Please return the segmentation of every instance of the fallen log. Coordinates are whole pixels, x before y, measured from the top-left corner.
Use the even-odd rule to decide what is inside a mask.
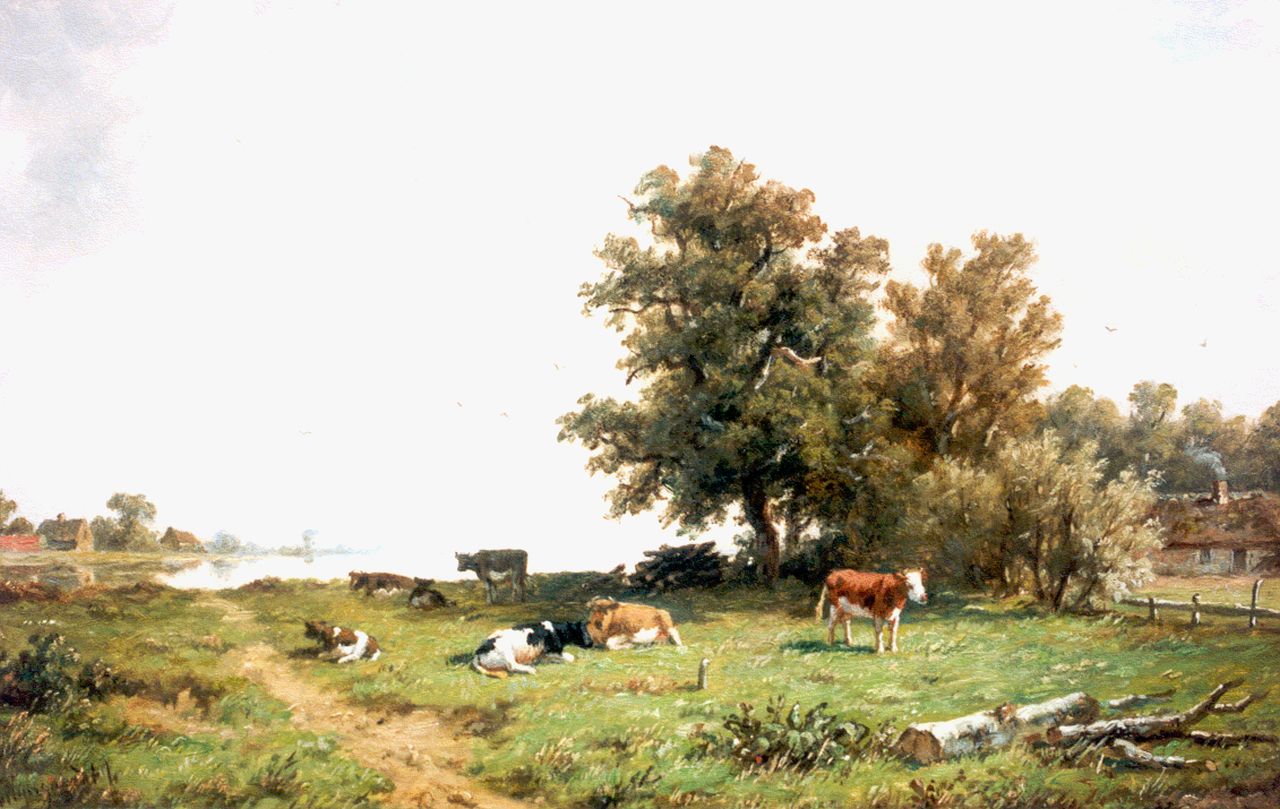
[[[1237,703],[1224,705],[1218,704],[1222,697],[1230,690],[1239,686],[1242,681],[1236,680],[1218,685],[1206,698],[1191,708],[1180,713],[1121,718],[1085,723],[1062,725],[1052,728],[1045,737],[1051,744],[1074,745],[1082,742],[1087,743],[1109,742],[1116,739],[1126,739],[1132,741],[1150,741],[1184,737],[1188,728],[1212,713],[1238,713],[1266,694],[1253,694]]]
[[[1099,703],[1082,691],[1043,702],[1017,707],[1007,703],[991,710],[949,720],[914,724],[905,729],[893,747],[898,754],[923,764],[970,753],[1006,746],[1031,728],[1055,726],[1064,722],[1091,723],[1099,714]]]

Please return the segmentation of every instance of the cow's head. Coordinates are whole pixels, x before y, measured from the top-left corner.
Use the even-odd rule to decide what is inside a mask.
[[[907,583],[907,596],[911,600],[921,604],[927,604],[928,598],[925,586],[927,575],[923,568],[903,570],[898,575]]]
[[[305,622],[305,636],[308,638],[323,641],[328,641],[332,633],[332,629],[326,622],[315,620]]]
[[[349,574],[349,585],[350,589],[356,589],[363,585],[364,581],[367,580],[368,574],[360,571],[351,571]]]
[[[462,571],[475,570],[478,565],[473,554],[455,553],[455,557],[458,563],[458,571]]]
[[[559,634],[561,634],[563,643],[568,644],[573,644],[585,648],[591,648],[593,645],[593,641],[588,629],[586,622],[570,622],[558,627]]]

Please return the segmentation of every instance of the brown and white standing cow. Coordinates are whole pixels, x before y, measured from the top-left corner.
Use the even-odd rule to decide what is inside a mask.
[[[875,653],[884,652],[883,630],[886,623],[890,630],[890,652],[898,652],[897,638],[900,615],[908,599],[921,604],[927,603],[928,598],[925,588],[926,575],[924,569],[911,569],[892,574],[869,573],[845,569],[831,571],[825,580],[815,611],[816,617],[821,621],[824,602],[830,602],[827,643],[834,644],[836,623],[844,623],[845,645],[852,645],[851,622],[853,617],[870,617],[873,621],[876,641]]]

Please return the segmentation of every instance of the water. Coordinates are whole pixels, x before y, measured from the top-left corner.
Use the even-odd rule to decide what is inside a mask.
[[[179,571],[157,575],[157,580],[172,587],[184,589],[213,589],[234,588],[268,576],[286,579],[346,580],[351,570],[363,570],[397,573],[428,578],[458,578],[460,574],[454,572],[433,576],[430,570],[415,570],[413,562],[407,562],[403,554],[371,553],[320,555],[311,557],[274,555],[255,557],[213,557],[195,562]]]

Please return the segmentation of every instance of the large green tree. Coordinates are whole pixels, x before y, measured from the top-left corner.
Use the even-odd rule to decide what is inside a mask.
[[[1124,445],[1126,421],[1115,402],[1105,397],[1097,397],[1091,388],[1074,385],[1046,399],[1044,428],[1053,430],[1063,442],[1066,450],[1071,451],[1090,441],[1098,445],[1100,454],[1107,460],[1109,476],[1114,477],[1123,467],[1126,460]]]
[[[585,313],[607,312],[607,324],[622,334],[625,356],[618,364],[627,381],[643,385],[634,402],[584,395],[578,409],[561,417],[560,439],[579,441],[592,453],[587,469],[619,478],[611,496],[611,515],[637,514],[662,502],[664,520],[694,531],[726,518],[735,505],[754,532],[765,578],[776,579],[782,550],[782,519],[801,524],[808,518],[810,486],[825,486],[822,502],[832,503],[832,488],[856,486],[866,477],[857,467],[875,455],[867,437],[876,416],[859,381],[872,346],[873,309],[866,298],[889,268],[887,242],[848,228],[825,238],[826,226],[812,210],[814,194],[759,177],[755,167],[714,146],[690,161],[695,170],[685,179],[664,165],[643,176],[629,205],[631,218],[649,229],[648,245],[632,237],[609,235],[597,253],[607,270],[600,280],[582,285]]]
[[[1016,436],[1034,428],[1040,416],[1033,394],[1046,383],[1044,356],[1059,345],[1062,320],[1047,296],[1039,295],[1028,273],[1037,258],[1032,244],[1019,233],[1006,237],[980,231],[971,238],[975,253],[966,259],[960,250],[931,244],[922,265],[928,280],[924,287],[893,281],[887,283],[884,305],[894,318],[889,325],[891,338],[882,354],[880,385],[897,407],[896,425],[913,439],[923,453],[941,456],[979,457],[988,451],[997,432]]]
[[[116,513],[115,518],[95,517],[91,525],[94,535],[96,548],[100,550],[120,550],[149,551],[158,549],[157,536],[150,526],[157,513],[156,506],[142,494],[114,493],[107,502],[107,507]]]

